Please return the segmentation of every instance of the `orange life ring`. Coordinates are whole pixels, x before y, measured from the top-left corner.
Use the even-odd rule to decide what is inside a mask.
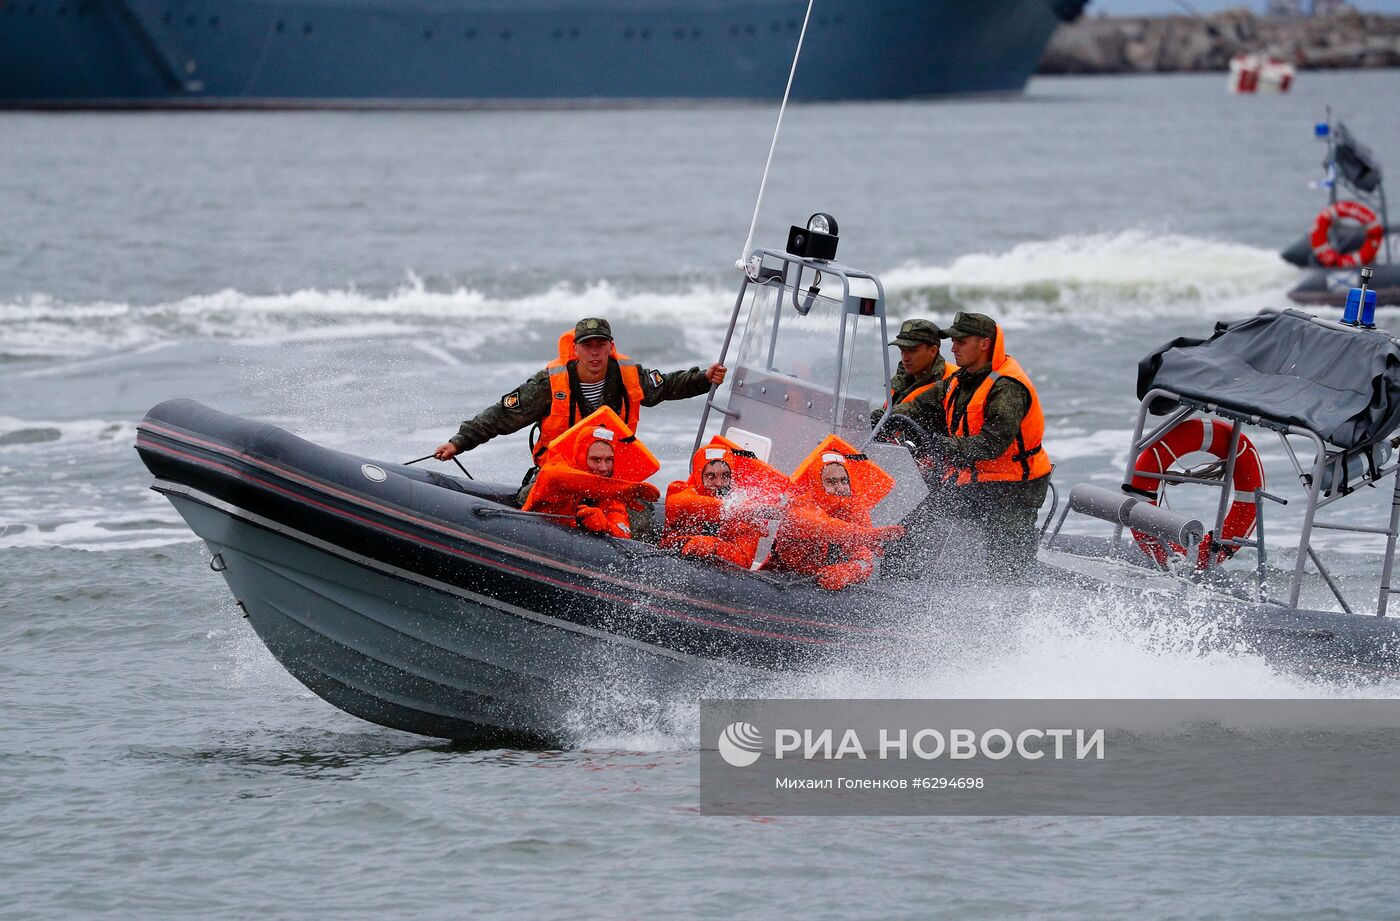
[[[1348,200],[1340,200],[1325,207],[1316,217],[1309,240],[1314,255],[1321,266],[1345,268],[1369,264],[1374,260],[1380,249],[1385,235],[1384,228],[1375,211],[1359,202]],[[1365,231],[1365,236],[1361,247],[1354,252],[1340,253],[1330,244],[1330,230],[1334,222],[1340,219],[1348,219],[1360,223]]]
[[[1219,538],[1207,531],[1199,546],[1195,568],[1203,569],[1210,565],[1219,566],[1239,549],[1221,541],[1248,537],[1254,530],[1257,511],[1252,494],[1266,484],[1262,463],[1253,443],[1242,432],[1237,452],[1232,485],[1235,497],[1226,514]],[[1181,422],[1140,453],[1134,466],[1137,473],[1162,474],[1179,458],[1191,453],[1207,452],[1222,460],[1227,456],[1232,425],[1218,419],[1193,418]],[[1135,530],[1133,536],[1141,550],[1165,568],[1168,558],[1168,547],[1178,555],[1185,555],[1185,548],[1169,541],[1166,547],[1156,538]],[[1146,476],[1135,476],[1131,482],[1132,489],[1143,494],[1150,494],[1153,505],[1160,501],[1164,481]]]

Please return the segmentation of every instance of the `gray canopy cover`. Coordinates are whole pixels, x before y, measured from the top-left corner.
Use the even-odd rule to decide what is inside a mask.
[[[1382,180],[1382,172],[1379,163],[1370,148],[1361,143],[1339,121],[1336,131],[1337,139],[1335,151],[1336,162],[1343,179],[1355,189],[1368,193],[1374,192],[1379,186]]]
[[[1209,340],[1179,338],[1152,352],[1139,363],[1138,398],[1156,388],[1275,421],[1310,428],[1338,448],[1349,449],[1374,443],[1388,436],[1400,423],[1400,350],[1387,332],[1328,328],[1297,311],[1265,313],[1234,323],[1220,324]],[[1170,401],[1156,400],[1150,408],[1154,414],[1170,411]]]

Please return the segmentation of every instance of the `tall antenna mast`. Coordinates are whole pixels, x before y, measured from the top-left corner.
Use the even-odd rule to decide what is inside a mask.
[[[767,181],[784,116],[815,0],[809,0],[792,63],[787,83],[767,158],[748,234],[742,251],[736,262],[736,267],[743,269],[752,247],[754,234],[766,187]]]

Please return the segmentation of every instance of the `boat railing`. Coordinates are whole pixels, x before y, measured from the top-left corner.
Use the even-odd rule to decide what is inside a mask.
[[[704,405],[692,452],[698,451],[708,432],[713,413],[722,417],[719,431],[778,469],[788,473],[825,437],[835,433],[866,454],[894,478],[896,485],[872,513],[877,524],[899,523],[928,496],[928,488],[907,446],[874,442],[871,411],[890,404],[891,367],[883,285],[876,275],[838,263],[767,249],[755,249],[748,261],[718,360],[730,368],[729,386],[722,400],[713,385]],[[743,339],[736,350],[734,339],[741,329]]]
[[[881,396],[888,400],[889,361],[883,285],[876,275],[832,261],[808,258],[770,249],[756,249],[748,261],[722,345],[719,362],[729,365],[736,332],[747,309],[749,343],[762,353],[761,357],[740,353],[725,400],[718,399],[718,386],[713,386],[704,404],[692,450],[699,450],[714,412],[722,416],[721,432],[742,425],[744,432],[762,435],[777,444],[788,441],[803,452],[826,434],[837,433],[857,444],[869,441],[868,396],[855,391],[852,380],[858,345],[864,346],[864,355],[879,366]],[[780,366],[780,343],[786,324],[801,323],[818,304],[834,312],[830,341],[817,343],[801,370]],[[878,337],[875,341],[855,342],[859,320],[870,320]],[[759,294],[773,298],[773,303],[759,302]],[[780,467],[787,458],[768,458]],[[755,316],[761,310],[771,310],[771,316]]]
[[[1220,491],[1213,527],[1207,535],[1220,535],[1231,506],[1236,462],[1245,425],[1275,433],[1304,492],[1306,503],[1286,602],[1269,598],[1265,589],[1267,554],[1264,529],[1265,502],[1286,505],[1288,500],[1259,488],[1251,494],[1255,509],[1255,529],[1252,537],[1228,538],[1209,537],[1217,546],[1255,550],[1256,598],[1259,602],[1297,609],[1307,563],[1310,559],[1321,578],[1346,614],[1354,610],[1313,545],[1315,532],[1321,530],[1384,536],[1386,540],[1375,615],[1386,616],[1389,596],[1400,591],[1392,587],[1393,565],[1400,524],[1400,461],[1393,461],[1357,463],[1358,456],[1394,442],[1385,441],[1346,450],[1330,445],[1318,431],[1283,420],[1239,411],[1220,404],[1188,398],[1159,387],[1148,392],[1141,400],[1122,483],[1124,503],[1140,492],[1132,487],[1134,478],[1213,487]],[[1217,417],[1231,424],[1229,445],[1223,461],[1192,471],[1155,473],[1136,469],[1138,455],[1188,418],[1198,415]],[[1317,519],[1319,511],[1362,492],[1357,487],[1378,484],[1388,477],[1395,477],[1388,526],[1382,527]],[[1114,522],[1111,556],[1121,556],[1123,529],[1130,527],[1114,509],[1088,510],[1090,515]],[[1148,430],[1149,407],[1176,404],[1161,422]],[[1304,438],[1315,451],[1310,462],[1300,457],[1290,437]],[[1052,544],[1070,511],[1087,511],[1072,498],[1050,538]],[[1207,575],[1219,566],[1214,552],[1204,555],[1199,575]],[[1186,561],[1197,560],[1196,547],[1183,538]]]
[[[1375,189],[1368,191],[1348,181],[1346,172],[1338,166],[1338,141],[1339,131],[1332,127],[1331,106],[1327,106],[1326,131],[1328,180],[1327,184],[1329,203],[1334,206],[1338,203],[1338,187],[1343,186],[1348,194],[1376,210],[1385,233],[1383,240],[1384,262],[1391,263],[1395,261],[1395,252],[1392,247],[1391,237],[1396,235],[1389,218],[1384,178],[1377,167]],[[1348,135],[1348,144],[1354,143],[1355,139]]]

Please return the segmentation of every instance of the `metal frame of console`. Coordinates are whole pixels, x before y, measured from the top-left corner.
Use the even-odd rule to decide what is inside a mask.
[[[1351,485],[1346,484],[1344,467],[1351,452],[1329,447],[1324,438],[1315,430],[1276,419],[1237,411],[1218,404],[1189,398],[1161,388],[1147,392],[1140,404],[1123,480],[1125,493],[1135,477],[1144,477],[1172,483],[1189,483],[1217,488],[1221,493],[1211,534],[1219,534],[1229,511],[1237,453],[1244,425],[1275,432],[1305,493],[1307,502],[1286,604],[1264,596],[1264,578],[1267,555],[1264,534],[1264,499],[1287,505],[1287,500],[1259,489],[1255,491],[1256,529],[1253,538],[1222,541],[1232,547],[1255,549],[1259,601],[1297,609],[1307,559],[1311,559],[1325,583],[1346,613],[1354,611],[1312,545],[1313,532],[1319,529],[1379,535],[1387,537],[1375,615],[1386,616],[1389,596],[1400,591],[1391,586],[1400,515],[1400,460],[1378,466],[1373,477],[1368,470]],[[1215,465],[1206,473],[1177,472],[1151,473],[1136,470],[1137,455],[1180,423],[1197,414],[1217,417],[1231,423],[1229,447],[1223,465]],[[1318,512],[1360,492],[1360,486],[1373,486],[1394,475],[1389,525],[1384,528],[1317,520]],[[1177,405],[1161,422],[1145,433],[1151,404],[1165,400]],[[1288,437],[1305,437],[1312,445],[1316,455],[1306,468]],[[1115,548],[1120,544],[1124,523],[1116,522],[1113,540]],[[1192,547],[1186,559],[1196,557]],[[1212,557],[1207,558],[1207,569],[1211,568]],[[1324,491],[1324,482],[1333,486]]]

